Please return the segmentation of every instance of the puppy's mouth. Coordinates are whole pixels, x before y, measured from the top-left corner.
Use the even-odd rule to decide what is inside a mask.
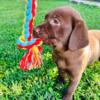
[[[56,46],[56,38],[47,36],[46,38],[42,37],[40,38],[42,39],[44,44],[49,45],[55,48]]]
[[[55,42],[56,44],[55,40],[56,42],[56,36],[55,38],[52,34],[51,36],[50,34],[47,30],[43,31],[45,30],[40,31],[39,29],[35,29],[37,30],[33,30],[33,36],[36,38],[41,38],[44,44],[49,45],[53,47],[57,47],[56,46]]]

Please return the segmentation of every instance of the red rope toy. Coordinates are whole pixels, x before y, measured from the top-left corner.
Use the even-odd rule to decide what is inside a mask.
[[[18,47],[22,49],[27,49],[28,51],[22,58],[19,63],[21,69],[25,70],[25,71],[35,68],[40,67],[42,63],[41,53],[42,51],[42,47],[40,46],[42,42],[43,41],[39,38],[33,38],[32,34],[33,32],[33,25],[34,19],[36,12],[36,0],[27,0],[26,14],[25,21],[24,19],[25,23],[23,27],[22,35],[17,42]]]

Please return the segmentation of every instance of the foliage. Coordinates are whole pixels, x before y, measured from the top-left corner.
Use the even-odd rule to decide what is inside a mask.
[[[18,66],[18,62],[24,53],[26,51],[20,50],[18,49],[16,45],[16,41],[20,35],[22,30],[23,20],[24,16],[24,12],[25,0],[0,0],[0,96],[1,100],[61,100],[64,90],[67,87],[69,82],[66,82],[66,84],[57,83],[56,80],[57,74],[58,76],[58,71],[56,66],[53,61],[51,53],[53,49],[47,46],[43,45],[44,50],[43,53],[43,65],[41,69],[36,69],[26,72],[22,71]],[[73,7],[79,11],[86,22],[89,28],[92,29],[90,28],[100,29],[100,8],[95,7],[93,6],[89,6],[78,4],[74,4],[70,3],[66,0],[38,0],[38,4],[37,15],[35,21],[35,25],[37,25],[42,22],[45,14],[50,10],[56,7],[64,5],[69,5]],[[100,62],[97,62],[92,65],[88,67],[84,73],[80,83],[74,95],[75,100],[81,100],[79,99],[86,100],[99,100],[100,98]]]

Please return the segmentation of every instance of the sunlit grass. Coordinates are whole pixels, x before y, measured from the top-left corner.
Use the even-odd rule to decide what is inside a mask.
[[[43,55],[42,53],[43,59],[43,64],[42,68],[38,69],[35,69],[27,72],[23,71],[19,68],[18,63],[25,51],[24,50],[20,50],[17,48],[16,41],[21,34],[25,9],[24,8],[25,4],[26,4],[24,0],[0,0],[0,100],[61,100],[65,87],[67,87],[69,82],[65,82],[67,83],[65,84],[56,83],[56,78],[58,74],[57,66],[55,65],[53,60],[52,57],[52,48],[51,48],[47,46],[43,45]],[[38,0],[37,14],[35,20],[35,25],[37,25],[41,23],[44,19],[43,19],[46,13],[50,10],[56,7],[61,6],[66,6],[68,5],[73,7],[79,11],[86,22],[87,25],[89,29],[93,28],[98,29],[100,29],[100,8],[94,7],[95,6],[92,7],[80,4],[73,4],[68,2],[68,0]],[[100,96],[100,62],[97,62],[87,68],[83,75],[82,79],[74,95],[75,100],[99,100]]]

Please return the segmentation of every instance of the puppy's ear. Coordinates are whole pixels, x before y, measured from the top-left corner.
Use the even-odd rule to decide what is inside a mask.
[[[71,35],[69,39],[69,43],[68,46],[70,50],[76,50],[84,47],[88,45],[89,41],[88,40],[88,33],[87,28],[82,20],[83,19],[78,19],[80,20],[75,20],[74,23],[74,27],[72,31]]]

